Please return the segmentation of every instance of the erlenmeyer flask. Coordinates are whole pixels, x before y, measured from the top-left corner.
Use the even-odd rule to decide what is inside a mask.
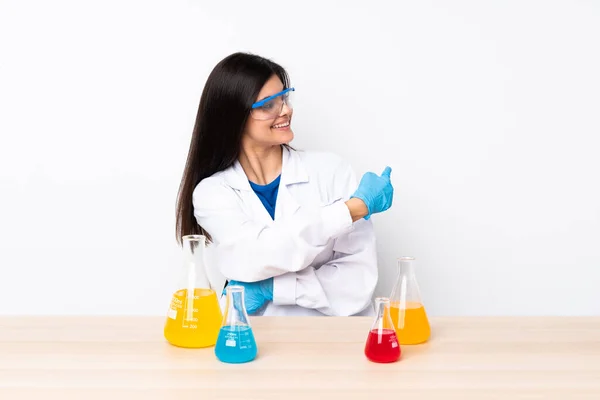
[[[256,343],[246,310],[244,300],[244,286],[231,285],[226,287],[226,307],[222,325],[220,330],[215,348],[215,355],[220,361],[228,363],[242,363],[252,361],[257,355],[257,347]]]
[[[211,286],[207,277],[205,259],[205,249],[206,237],[202,235],[187,235],[182,238],[183,246],[183,267],[177,289],[172,298],[164,328],[164,336],[170,343],[176,346],[191,348],[209,347],[215,345],[222,319],[222,314],[216,292]]]
[[[377,316],[369,332],[365,346],[365,355],[371,361],[381,363],[388,363],[396,361],[401,357],[401,349],[392,322],[389,312],[390,300],[384,297],[379,297],[375,299],[377,312]]]
[[[414,270],[414,265],[415,259],[411,257],[401,257],[398,261],[398,276],[390,297],[391,301],[391,316],[400,344],[417,344],[425,342],[430,338],[430,326],[421,297]]]

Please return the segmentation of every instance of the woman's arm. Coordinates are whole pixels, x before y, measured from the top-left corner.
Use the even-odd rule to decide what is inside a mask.
[[[353,230],[353,218],[349,208],[343,200],[324,207],[300,207],[293,215],[274,221],[270,226],[250,218],[242,209],[235,192],[218,178],[206,178],[195,188],[193,199],[195,216],[198,222],[211,236],[214,242],[214,259],[221,273],[229,279],[247,282],[253,282],[291,272],[297,272],[307,267],[324,248],[330,240]],[[361,213],[360,206],[353,205],[354,218]]]
[[[331,260],[317,268],[309,267],[297,272],[291,272],[274,278],[273,285],[273,302],[277,305],[297,305],[307,308],[315,309],[324,314],[338,316],[347,316],[357,314],[369,306],[378,280],[378,272],[376,248],[376,238],[371,220],[360,219],[367,214],[366,204],[360,200],[353,198],[348,201],[358,200],[361,204],[357,204],[358,221],[354,223],[353,229],[342,234],[335,239],[333,256]],[[357,184],[356,175],[349,164],[345,164],[336,171],[335,179],[337,187],[335,188],[336,194],[349,198]]]
[[[357,314],[369,306],[378,280],[378,274],[375,235],[370,221],[363,220],[355,223],[355,229],[351,232],[343,235],[335,240],[333,259],[318,268],[309,267],[297,272],[291,272],[274,278],[273,285],[273,304],[278,305],[297,305],[307,308],[315,309],[324,314],[335,316],[347,316]]]

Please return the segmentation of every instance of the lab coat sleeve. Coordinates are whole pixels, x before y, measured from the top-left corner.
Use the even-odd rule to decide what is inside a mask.
[[[210,235],[213,241],[213,260],[221,273],[228,279],[246,282],[253,282],[288,273],[299,271],[307,267],[331,240],[353,229],[353,223],[348,208],[342,200],[326,206],[310,208],[301,206],[295,214],[267,225],[252,218],[245,213],[234,190],[218,179],[205,179],[196,188],[193,195],[194,213],[197,221]]]
[[[376,241],[372,220],[361,219],[354,223],[354,229],[343,234],[335,239],[334,248],[334,255],[330,261],[316,268],[311,266],[300,271],[288,273],[274,278],[274,289],[273,304],[278,305],[295,305],[314,309],[326,315],[337,316],[347,316],[357,314],[369,306],[378,280]],[[342,191],[344,198],[349,198],[351,190],[357,186],[356,177],[353,170],[348,165],[344,172],[338,175],[336,181],[344,184]]]
[[[274,278],[274,297],[273,301],[275,305],[295,305],[314,309],[326,315],[337,316],[347,316],[357,314],[369,306],[378,280],[378,273],[375,237],[371,220],[361,220],[356,222],[353,231],[336,239],[334,250],[334,258],[318,268],[308,267],[300,271],[289,273]]]

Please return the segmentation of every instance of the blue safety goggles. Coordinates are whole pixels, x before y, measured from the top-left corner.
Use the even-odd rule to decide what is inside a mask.
[[[287,105],[290,110],[292,109],[291,92],[295,92],[295,88],[291,87],[252,104],[251,109],[251,114],[254,119],[263,120],[276,119],[281,113],[284,104]]]

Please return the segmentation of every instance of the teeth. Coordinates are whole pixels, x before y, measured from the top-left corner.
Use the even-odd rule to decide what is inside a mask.
[[[286,122],[281,124],[274,125],[273,127],[276,128],[280,128],[289,126],[289,121]]]

